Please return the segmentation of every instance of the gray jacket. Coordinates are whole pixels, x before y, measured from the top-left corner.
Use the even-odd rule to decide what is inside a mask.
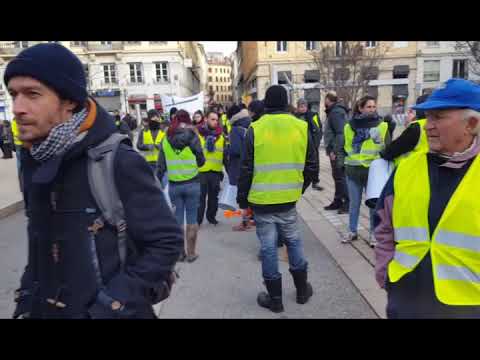
[[[327,155],[328,155],[332,152],[339,156],[343,155],[344,133],[344,127],[348,120],[348,110],[343,104],[336,103],[330,108],[326,111],[327,115],[327,119],[325,125],[324,142]]]

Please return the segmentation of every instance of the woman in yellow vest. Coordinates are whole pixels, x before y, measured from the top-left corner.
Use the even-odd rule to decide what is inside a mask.
[[[362,195],[368,182],[368,174],[370,165],[372,161],[379,158],[379,153],[389,141],[388,126],[379,116],[376,111],[376,99],[370,96],[365,96],[357,102],[357,108],[352,118],[344,127],[344,150],[346,154],[344,162],[347,186],[350,200],[349,205],[349,234],[342,241],[344,244],[358,239],[358,224]],[[370,209],[370,230],[369,243],[373,247],[375,243],[372,235],[373,229],[373,209]]]
[[[159,150],[160,150],[160,144],[166,133],[161,129],[161,124],[162,120],[160,116],[156,110],[153,109],[148,111],[147,115],[148,117],[148,127],[143,129],[139,134],[137,142],[137,148],[141,151],[144,156],[146,160],[154,171],[155,171],[157,163]]]
[[[429,151],[413,154],[402,161],[387,183],[377,203],[377,212],[375,218],[375,233],[378,243],[376,249],[376,279],[380,287],[386,288],[388,300],[386,312],[388,318],[480,318],[480,203],[478,199],[478,180],[480,176],[480,86],[464,79],[451,79],[433,93],[426,101],[413,109],[426,111],[427,121],[425,128],[428,137]]]
[[[186,252],[184,251],[180,258],[180,261],[194,262],[198,257],[196,250],[196,246],[198,230],[198,224],[197,220],[200,197],[199,169],[205,164],[205,157],[203,153],[200,141],[188,113],[183,110],[179,110],[167,131],[167,134],[161,143],[158,158],[157,175],[160,180],[167,173],[169,184],[169,195],[175,210],[175,216],[182,229],[185,229],[185,217],[186,219],[186,230],[184,230],[186,246]]]
[[[206,160],[205,164],[199,169],[201,189],[200,204],[198,212],[198,225],[202,224],[206,209],[206,217],[208,222],[214,225],[218,224],[216,217],[218,206],[218,196],[220,189],[220,183],[223,179],[223,168],[227,158],[226,153],[225,139],[222,133],[222,129],[219,123],[218,114],[210,110],[206,115],[206,120],[202,125],[197,127],[201,144]],[[206,207],[207,199],[208,195],[208,204]]]

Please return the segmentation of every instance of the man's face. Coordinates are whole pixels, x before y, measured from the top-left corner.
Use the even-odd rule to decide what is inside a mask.
[[[297,111],[298,113],[302,113],[302,114],[307,112],[308,111],[308,107],[307,104],[303,104],[303,103],[299,105],[298,104]]]
[[[13,112],[18,123],[19,135],[19,140],[27,142],[36,142],[45,139],[53,128],[59,124],[65,122],[71,118],[73,109],[77,106],[75,103],[69,100],[62,100],[52,89],[40,82],[30,77],[23,76],[19,76],[11,79],[8,84],[8,89],[13,101]]]
[[[447,154],[452,154],[455,152],[461,152],[465,150],[471,142],[472,136],[469,132],[476,126],[476,119],[471,119],[468,121],[463,121],[464,111],[460,109],[447,109],[445,110],[434,110],[426,112],[427,121],[425,128],[427,135],[429,146],[432,151]]]
[[[207,122],[208,126],[212,129],[216,129],[218,126],[219,125],[218,120],[218,115],[214,113],[210,113],[207,118]]]

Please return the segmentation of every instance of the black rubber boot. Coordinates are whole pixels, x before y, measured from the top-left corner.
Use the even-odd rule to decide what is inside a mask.
[[[257,297],[257,302],[260,306],[268,309],[275,313],[279,313],[284,311],[282,299],[282,279],[280,278],[276,280],[265,280],[264,282],[266,286],[268,292],[260,292]]]
[[[297,290],[296,295],[296,302],[299,304],[305,304],[313,294],[313,289],[311,285],[307,280],[307,270],[293,270],[289,269],[290,272],[293,278],[296,289]]]

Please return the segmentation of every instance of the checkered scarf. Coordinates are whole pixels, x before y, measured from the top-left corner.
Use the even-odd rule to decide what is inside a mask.
[[[34,159],[40,162],[44,162],[54,156],[65,152],[73,145],[78,134],[78,130],[82,123],[88,115],[88,109],[86,108],[81,111],[72,115],[71,119],[54,127],[50,132],[47,138],[39,144],[34,144],[30,151],[31,154]]]

